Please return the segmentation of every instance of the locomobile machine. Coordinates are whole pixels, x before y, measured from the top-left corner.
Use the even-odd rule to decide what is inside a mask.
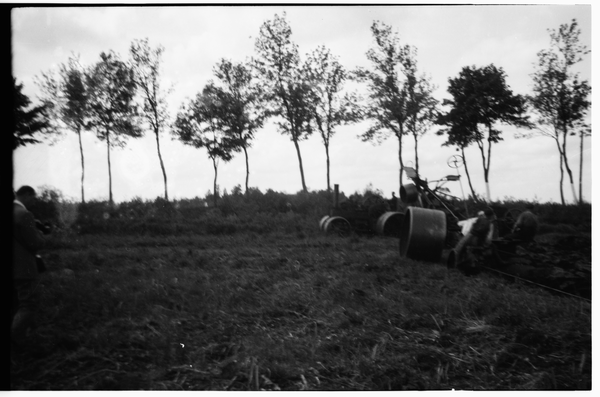
[[[339,186],[334,184],[334,204],[329,214],[321,219],[319,225],[323,232],[347,235],[352,232],[377,234],[383,236],[400,237],[400,256],[421,260],[439,261],[444,248],[452,248],[460,238],[461,228],[461,219],[466,219],[464,215],[457,215],[456,198],[450,195],[448,189],[444,186],[447,182],[460,181],[460,175],[451,175],[429,182],[422,180],[413,168],[405,167],[406,175],[415,182],[401,187],[400,196],[404,210],[393,209],[379,196],[373,195],[358,203],[350,201],[339,202]],[[435,188],[429,188],[429,183],[435,183]],[[454,163],[449,162],[450,167]]]
[[[454,257],[452,251],[460,239],[468,230],[476,218],[470,217],[467,208],[462,209],[458,207],[458,198],[449,194],[449,189],[444,186],[448,182],[460,181],[460,174],[446,176],[438,180],[428,181],[421,179],[413,167],[404,167],[406,174],[412,182],[401,187],[400,194],[403,210],[392,211],[382,198],[373,194],[360,203],[349,201],[339,202],[339,186],[334,184],[334,203],[329,215],[323,217],[319,222],[320,229],[328,233],[347,235],[351,233],[373,233],[383,236],[399,237],[400,256],[418,260],[436,262],[446,260],[450,267],[465,261]],[[494,241],[501,245],[499,238],[509,230],[518,213],[498,208],[495,212],[501,212],[502,217],[496,221]],[[461,156],[452,156],[448,161],[449,167],[457,169],[462,165]],[[430,183],[436,185],[432,188],[428,187]],[[509,251],[515,247],[508,247]]]
[[[591,267],[586,265],[582,267],[578,266],[577,272],[585,275],[575,280],[572,275],[560,276],[561,270],[549,264],[537,272],[544,275],[537,277],[535,269],[528,273],[522,271],[523,266],[514,265],[524,261],[535,262],[544,262],[549,252],[536,252],[528,248],[526,242],[504,237],[508,234],[521,211],[514,209],[509,210],[503,206],[490,206],[496,218],[493,222],[491,245],[485,247],[469,246],[462,250],[458,259],[454,247],[469,230],[477,218],[470,216],[467,207],[460,208],[458,198],[449,194],[449,190],[443,186],[448,182],[460,181],[460,174],[447,176],[435,181],[428,181],[421,179],[416,170],[410,167],[405,167],[406,174],[413,182],[400,187],[400,196],[404,210],[392,211],[380,196],[371,196],[360,203],[348,201],[339,203],[339,187],[335,185],[334,205],[330,210],[330,214],[321,219],[319,225],[324,232],[345,235],[352,233],[368,233],[399,238],[399,249],[400,257],[429,262],[445,263],[449,268],[457,268],[467,274],[477,273],[482,270],[488,270],[514,279],[518,279],[563,293],[567,290],[574,292],[579,297],[586,297],[591,290],[590,279]],[[453,155],[448,161],[449,167],[458,169],[462,164],[462,157]],[[435,183],[435,187],[430,188],[429,183]],[[570,288],[560,287],[570,283]]]

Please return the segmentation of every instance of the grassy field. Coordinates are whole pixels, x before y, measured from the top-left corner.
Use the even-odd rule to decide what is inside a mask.
[[[398,239],[353,235],[349,237],[325,236],[317,228],[318,215],[282,214],[249,220],[230,214],[218,216],[205,214],[192,224],[183,222],[168,225],[148,222],[131,231],[108,233],[95,223],[54,232],[44,253],[49,271],[42,276],[43,311],[29,345],[12,357],[11,388],[18,390],[539,390],[589,390],[591,386],[591,303],[483,273],[470,278],[442,264],[424,263],[398,258]],[[546,224],[547,232],[575,232],[572,226]]]

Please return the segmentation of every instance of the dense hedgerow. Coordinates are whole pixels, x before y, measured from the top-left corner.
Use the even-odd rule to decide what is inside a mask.
[[[263,193],[256,187],[243,194],[239,188],[234,188],[231,194],[225,193],[217,199],[217,208],[213,206],[213,197],[209,194],[204,199],[196,198],[168,201],[160,197],[153,200],[144,200],[137,197],[129,201],[112,205],[107,201],[92,200],[84,203],[76,203],[65,199],[59,191],[50,187],[37,188],[39,199],[31,210],[39,220],[53,224],[55,229],[82,234],[108,233],[117,234],[164,235],[198,234],[229,235],[242,231],[260,234],[283,232],[306,233],[313,230],[321,217],[329,214],[333,203],[333,193],[325,191],[301,192],[289,194],[274,191],[270,189]],[[541,225],[540,234],[558,232],[578,231],[591,232],[591,204],[573,205],[562,205],[554,203],[534,203]],[[508,199],[489,204],[500,218],[523,211],[530,202]],[[489,205],[484,202],[470,200],[452,202],[451,208],[462,218],[472,216]],[[356,192],[349,196],[341,192],[338,200],[360,203],[374,197],[382,197],[381,192],[369,186],[362,193]]]

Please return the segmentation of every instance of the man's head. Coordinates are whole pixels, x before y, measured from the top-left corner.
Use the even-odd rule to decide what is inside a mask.
[[[484,215],[489,219],[493,219],[495,218],[495,214],[493,210],[489,207],[484,210]]]
[[[27,207],[28,207],[34,203],[36,199],[36,193],[35,191],[32,187],[25,185],[21,187],[16,191],[16,199],[20,201],[22,203]]]
[[[395,193],[393,190],[392,195],[392,197],[395,197]]]

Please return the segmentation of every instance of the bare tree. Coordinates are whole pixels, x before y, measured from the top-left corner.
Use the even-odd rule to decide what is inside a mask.
[[[491,164],[492,146],[503,139],[501,135],[502,131],[498,129],[500,124],[512,125],[525,128],[531,128],[526,114],[525,98],[519,95],[514,95],[506,83],[506,78],[503,70],[493,65],[489,65],[481,68],[473,67],[464,67],[457,78],[450,79],[448,91],[454,99],[443,102],[451,107],[449,121],[459,120],[458,127],[447,130],[448,134],[463,134],[462,138],[452,138],[448,142],[459,142],[463,148],[474,142],[480,151],[484,173],[487,200],[492,201],[489,186],[489,179]]]
[[[364,108],[365,118],[373,121],[372,125],[361,137],[363,141],[373,141],[380,142],[388,138],[391,132],[398,140],[399,180],[400,188],[403,183],[404,164],[402,155],[403,143],[403,137],[407,134],[406,125],[408,117],[408,80],[406,76],[410,67],[415,64],[416,48],[409,45],[401,46],[398,35],[392,32],[391,27],[376,20],[371,27],[376,46],[367,52],[367,57],[371,62],[373,66],[372,70],[360,68],[353,73],[358,82],[366,82],[368,87],[368,101]]]
[[[438,113],[437,106],[439,101],[434,98],[432,94],[436,87],[431,84],[431,80],[424,76],[417,76],[417,72],[416,63],[407,66],[407,113],[406,128],[413,137],[414,141],[415,161],[415,168],[418,175],[419,169],[418,140],[434,126]]]
[[[168,202],[167,176],[160,148],[160,134],[168,126],[169,118],[166,99],[168,93],[161,87],[161,70],[162,56],[164,49],[161,45],[151,49],[147,39],[142,40],[134,40],[130,47],[130,52],[136,85],[141,92],[142,102],[143,100],[142,113],[143,117],[155,135],[158,156],[164,182],[164,197]]]
[[[311,85],[313,112],[312,121],[314,125],[313,129],[317,129],[321,136],[326,152],[326,164],[327,190],[331,191],[330,178],[330,156],[329,151],[331,139],[335,133],[338,126],[359,121],[361,117],[357,96],[353,94],[342,95],[344,84],[348,78],[346,70],[325,46],[320,46],[309,55],[305,64],[306,73]]]
[[[227,161],[231,160],[236,141],[222,132],[222,117],[221,112],[226,111],[221,104],[217,94],[217,91],[211,82],[203,89],[202,93],[197,94],[196,98],[183,106],[177,115],[172,131],[176,138],[185,144],[197,148],[206,148],[208,156],[213,163],[214,175],[213,189],[214,205],[217,206],[218,190],[217,180],[218,176],[218,165],[220,160]]]
[[[247,150],[251,145],[255,132],[262,127],[266,116],[261,91],[252,73],[252,69],[249,65],[242,63],[234,63],[228,60],[223,59],[214,67],[214,74],[218,78],[219,86],[213,86],[214,92],[219,101],[220,111],[215,114],[221,118],[220,122],[224,133],[230,137],[234,144],[233,150],[237,151],[241,150],[244,152],[246,168],[245,189],[247,194],[249,187],[249,178],[250,172],[248,154]]]
[[[85,69],[81,64],[78,56],[71,56],[65,65],[61,63],[57,77],[52,71],[43,73],[37,82],[42,91],[42,101],[48,105],[52,122],[58,125],[54,128],[58,136],[63,128],[77,133],[81,162],[81,201],[85,203],[84,185],[85,177],[85,166],[82,135],[89,117],[89,90],[85,73]]]
[[[118,55],[112,52],[100,54],[100,61],[93,66],[87,76],[87,84],[89,88],[89,102],[90,118],[86,127],[94,131],[99,139],[106,142],[107,148],[107,158],[109,178],[109,203],[113,205],[112,178],[110,152],[111,147],[125,147],[127,137],[141,137],[142,133],[138,124],[138,114],[134,103],[135,89],[135,83],[132,69],[125,63],[119,59]]]
[[[310,123],[312,115],[310,100],[310,85],[302,69],[297,46],[290,39],[292,31],[286,20],[284,12],[283,17],[275,15],[274,19],[264,22],[255,43],[255,50],[258,56],[254,61],[254,66],[260,77],[262,87],[266,95],[267,104],[267,116],[279,117],[281,121],[276,123],[281,134],[289,136],[294,144],[298,159],[303,192],[307,191],[299,143],[308,137],[312,132]]]
[[[537,128],[536,133],[549,137],[555,141],[559,153],[560,167],[560,189],[561,203],[566,204],[563,192],[564,169],[568,174],[574,199],[577,202],[572,172],[569,165],[567,154],[567,139],[569,135],[581,134],[582,140],[587,126],[585,120],[591,103],[588,98],[591,92],[591,88],[587,81],[579,79],[579,74],[573,71],[573,67],[583,60],[583,56],[589,53],[585,46],[579,44],[579,37],[581,33],[576,20],[572,20],[571,24],[562,24],[558,30],[549,30],[551,42],[549,49],[538,52],[538,58],[537,71],[533,74],[534,94],[528,98],[537,116]]]

